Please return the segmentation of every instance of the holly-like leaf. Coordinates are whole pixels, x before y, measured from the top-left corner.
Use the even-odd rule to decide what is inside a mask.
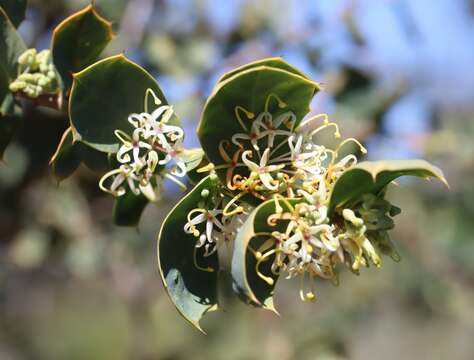
[[[217,282],[218,264],[217,251],[209,256],[204,257],[204,247],[195,248],[197,239],[193,236],[184,232],[184,226],[187,221],[187,214],[196,207],[201,200],[201,193],[203,189],[210,189],[215,185],[209,176],[204,179],[174,207],[163,222],[158,238],[158,265],[162,280],[167,292],[180,314],[193,325],[202,331],[199,321],[206,313],[217,309]]]
[[[55,153],[50,160],[50,164],[54,175],[59,182],[67,178],[73,174],[79,166],[81,162],[78,143],[74,143],[72,129],[68,128],[64,133],[61,139],[57,149]]]
[[[365,161],[360,163],[343,173],[334,186],[330,197],[329,212],[331,213],[337,208],[350,204],[359,200],[363,194],[370,193],[377,194],[396,178],[407,175],[427,178],[434,177],[440,180],[447,186],[447,182],[439,168],[423,160],[387,160],[385,161]]]
[[[113,131],[119,129],[131,134],[134,129],[127,119],[131,113],[139,113],[144,111],[144,97],[147,89],[152,89],[164,105],[168,103],[157,83],[150,74],[138,65],[130,61],[122,55],[116,55],[100,61],[75,74],[69,102],[70,116],[71,123],[74,128],[77,139],[100,151],[107,152],[116,152],[118,148],[118,140]]]
[[[289,64],[279,57],[275,57],[271,58],[267,58],[255,61],[236,68],[226,73],[218,79],[218,83],[220,83],[239,73],[249,69],[258,67],[263,66],[281,69],[302,77],[304,78],[308,78],[307,76],[296,68]]]
[[[0,6],[8,16],[14,26],[18,27],[21,22],[25,19],[26,8],[27,4],[27,0],[0,0]]]
[[[265,110],[265,104],[270,96],[278,96],[284,104],[274,101],[269,103],[272,107],[268,109],[274,117],[289,111],[293,112],[296,117],[295,128],[309,111],[309,106],[312,98],[319,89],[318,84],[294,72],[287,71],[282,67],[293,68],[280,60],[262,60],[263,66],[257,63],[244,66],[241,70],[224,75],[224,80],[217,84],[213,92],[209,98],[204,108],[198,128],[198,137],[208,159],[216,165],[225,163],[219,151],[219,145],[224,141],[236,149],[231,143],[232,136],[238,133],[250,134],[251,125],[258,115]],[[253,114],[244,125],[246,129],[241,125],[236,116],[237,107],[240,107]],[[220,169],[216,172],[224,182],[226,169]],[[267,63],[277,62],[279,67],[270,67]],[[231,154],[233,149],[229,149]]]
[[[284,232],[287,221],[281,221],[274,225],[268,224],[268,217],[276,212],[276,205],[275,200],[268,200],[254,209],[238,232],[235,239],[233,256],[232,257],[232,267],[233,287],[235,292],[246,302],[259,307],[276,312],[273,302],[273,295],[274,289],[278,276],[271,272],[271,266],[275,257],[274,255],[270,256],[258,265],[258,272],[269,279],[272,284],[262,279],[257,272],[257,259],[254,252],[265,242],[272,239],[271,232],[276,231]],[[290,211],[285,201],[278,201],[283,211]],[[288,200],[290,204],[298,203],[299,199]],[[268,246],[266,251],[272,250],[276,245]]]
[[[68,90],[72,83],[72,74],[81,70],[90,65],[97,60],[100,54],[111,40],[113,36],[111,23],[99,15],[92,5],[90,5],[63,20],[54,30],[51,45],[53,61],[63,81],[64,88]]]
[[[128,226],[133,227],[138,225],[141,215],[149,202],[147,198],[143,194],[135,195],[133,192],[129,191],[127,193],[121,196],[115,198],[113,210],[113,216],[114,224],[118,226]]]
[[[17,63],[18,57],[27,49],[22,39],[16,30],[13,24],[8,17],[4,10],[0,6],[0,104],[9,92],[9,85],[17,76]]]

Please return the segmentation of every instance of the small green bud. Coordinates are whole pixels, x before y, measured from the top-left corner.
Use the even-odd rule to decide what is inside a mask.
[[[37,82],[36,81],[35,76],[33,74],[27,73],[23,73],[18,76],[18,80],[23,81],[29,83]]]
[[[18,63],[22,65],[30,65],[34,62],[36,55],[36,49],[32,48],[27,50],[22,54],[20,55],[18,59]]]
[[[22,90],[29,85],[26,82],[18,80],[17,80],[13,82],[12,82],[9,87],[12,92],[16,92]]]
[[[210,180],[215,182],[216,181],[218,180],[218,176],[214,173],[212,173],[209,178],[210,178]]]
[[[363,225],[364,223],[364,221],[360,218],[357,217],[354,212],[350,209],[344,209],[342,213],[344,219],[352,223],[354,226],[359,227]]]
[[[47,77],[42,77],[42,78],[38,80],[37,84],[40,86],[45,87],[51,83],[51,79],[50,79]]]
[[[210,195],[210,193],[208,189],[203,189],[201,192],[201,197],[206,198]]]
[[[55,79],[56,77],[56,73],[54,71],[50,70],[47,72],[47,76],[51,79]]]

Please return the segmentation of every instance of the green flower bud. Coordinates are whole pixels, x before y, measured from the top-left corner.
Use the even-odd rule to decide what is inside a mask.
[[[26,50],[24,53],[19,56],[18,61],[19,64],[28,66],[32,64],[34,62],[36,55],[36,49],[33,48]]]
[[[42,78],[38,80],[37,84],[40,86],[45,87],[51,83],[51,79],[47,77],[42,77]]]
[[[363,225],[364,223],[363,219],[357,217],[354,212],[350,209],[344,209],[342,213],[344,219],[352,223],[354,226],[359,227]]]
[[[9,85],[10,91],[15,92],[22,90],[29,85],[26,82],[18,80],[17,80],[13,82]]]
[[[210,195],[210,193],[208,189],[203,189],[201,192],[201,197],[206,198]]]

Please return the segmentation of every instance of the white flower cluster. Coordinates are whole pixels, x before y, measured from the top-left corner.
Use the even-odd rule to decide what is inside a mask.
[[[182,177],[186,175],[186,168],[185,161],[182,155],[182,142],[184,134],[183,130],[178,126],[167,124],[173,115],[173,108],[168,105],[162,105],[159,99],[152,90],[148,89],[147,94],[151,94],[157,107],[151,114],[146,111],[141,113],[133,113],[128,118],[128,122],[133,126],[133,131],[130,135],[121,130],[116,130],[115,134],[120,141],[121,145],[116,155],[119,167],[105,174],[100,181],[99,185],[102,190],[116,196],[123,196],[129,189],[136,195],[142,194],[152,201],[157,200],[162,180],[161,174],[176,181],[175,177]],[[164,172],[157,172],[157,166],[166,166],[171,167]],[[105,182],[112,178],[109,188],[105,186]],[[145,104],[147,104],[147,95],[145,95]]]
[[[378,251],[391,256],[394,260],[398,260],[398,255],[394,249],[388,237],[387,231],[393,227],[393,221],[390,216],[396,215],[399,209],[391,205],[388,201],[370,194],[364,195],[362,203],[358,205],[353,209],[345,208],[331,220],[328,216],[327,208],[329,192],[315,192],[311,194],[301,189],[297,191],[306,200],[293,206],[285,200],[288,211],[284,211],[277,201],[277,212],[269,217],[268,221],[270,225],[275,225],[280,221],[288,221],[285,232],[273,231],[272,236],[273,243],[277,246],[272,250],[261,253],[266,249],[260,249],[257,258],[257,274],[269,284],[273,284],[273,279],[261,273],[258,269],[259,264],[274,256],[271,270],[274,275],[284,274],[289,279],[301,275],[301,286],[300,295],[303,300],[315,300],[314,279],[318,277],[338,282],[335,269],[338,264],[345,264],[354,272],[358,273],[360,266],[368,267],[370,260],[377,268],[382,264]],[[304,290],[305,275],[309,276],[311,287],[309,291]]]
[[[59,85],[58,76],[52,61],[50,50],[43,50],[39,53],[33,48],[27,50],[18,57],[18,77],[9,85],[11,92],[18,92],[20,91],[31,98],[36,98],[42,94],[51,93],[55,93],[58,89]]]
[[[214,187],[214,189],[206,189],[202,190],[201,195],[203,206],[195,208],[188,213],[187,222],[184,226],[185,233],[194,235],[197,239],[195,247],[197,249],[203,247],[205,257],[212,255],[218,248],[224,244],[230,244],[236,235],[238,230],[243,223],[249,212],[248,209],[243,208],[238,214],[231,214],[227,213],[227,208],[229,204],[224,205],[224,196],[219,191],[219,187]],[[217,175],[211,173],[211,181],[218,183]],[[203,229],[201,232],[198,227]]]
[[[259,268],[263,262],[272,261],[271,272],[275,275],[284,275],[288,278],[301,277],[301,288],[300,295],[303,300],[314,300],[313,281],[316,277],[337,282],[336,265],[345,263],[354,272],[358,272],[360,267],[369,265],[369,260],[378,267],[381,263],[379,252],[398,258],[386,232],[394,226],[391,217],[396,214],[395,208],[385,200],[369,194],[364,195],[363,202],[329,215],[328,209],[332,188],[342,174],[357,163],[357,158],[352,154],[340,158],[339,154],[342,147],[351,142],[357,145],[363,154],[367,151],[357,140],[350,138],[342,141],[334,150],[314,143],[314,136],[322,130],[333,127],[336,139],[341,137],[337,124],[329,122],[326,115],[322,114],[309,119],[295,129],[296,117],[292,111],[285,111],[274,117],[268,110],[269,101],[274,98],[278,101],[278,108],[283,109],[287,106],[278,96],[271,94],[267,99],[264,111],[256,116],[238,105],[235,109],[236,118],[244,131],[233,135],[230,141],[222,140],[218,149],[225,164],[209,168],[226,170],[226,185],[221,187],[237,194],[225,204],[222,198],[205,206],[194,209],[188,215],[188,221],[184,227],[184,231],[197,237],[196,248],[205,247],[205,256],[210,256],[225,239],[233,239],[247,216],[255,208],[240,201],[245,196],[253,196],[263,201],[274,198],[276,211],[268,219],[269,228],[285,223],[285,230],[267,233],[268,239],[256,249],[251,248],[257,261],[256,269],[257,275],[272,286],[274,281],[270,274],[263,274]],[[306,292],[305,287],[308,276],[312,288]],[[227,152],[231,149],[235,149],[232,155]],[[205,231],[198,231],[199,224]],[[322,118],[323,124],[317,124]],[[203,192],[203,197],[210,194]]]

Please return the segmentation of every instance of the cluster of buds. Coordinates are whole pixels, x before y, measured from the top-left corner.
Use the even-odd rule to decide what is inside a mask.
[[[128,121],[132,126],[132,133],[128,134],[122,130],[116,130],[115,135],[120,140],[121,144],[115,158],[119,165],[116,169],[110,171],[101,178],[99,185],[102,190],[116,196],[122,196],[130,191],[136,195],[142,194],[151,201],[156,201],[159,195],[163,177],[167,177],[181,185],[183,184],[177,179],[186,175],[186,165],[183,156],[182,144],[184,133],[180,127],[168,123],[173,115],[173,108],[168,105],[163,105],[152,89],[147,89],[145,96],[145,111],[141,113],[134,113],[128,116]],[[154,111],[148,113],[148,98],[151,94],[157,107]],[[106,182],[110,183],[107,187]]]
[[[33,48],[27,50],[18,57],[18,76],[10,85],[10,90],[13,92],[21,92],[31,98],[36,98],[41,95],[44,94],[56,93],[59,86],[59,79],[53,63],[50,50],[43,50],[38,52]]]
[[[334,150],[314,143],[314,136],[325,129],[333,128],[336,139],[341,137],[337,124],[329,121],[326,115],[320,114],[303,122],[295,129],[296,117],[294,113],[285,109],[287,104],[274,93],[267,97],[264,111],[259,114],[254,114],[240,106],[235,107],[235,115],[244,132],[235,134],[231,139],[221,141],[218,149],[225,164],[205,167],[214,171],[225,171],[225,184],[221,185],[223,192],[236,194],[229,200],[213,196],[214,202],[206,202],[206,206],[194,209],[188,215],[188,221],[183,228],[185,232],[196,236],[196,248],[206,246],[206,255],[214,252],[224,236],[233,238],[250,212],[255,209],[242,200],[251,196],[263,201],[274,199],[276,212],[268,217],[268,228],[280,229],[284,223],[285,230],[266,232],[268,239],[257,248],[251,248],[256,260],[256,274],[271,286],[274,282],[273,277],[261,273],[260,268],[262,263],[272,261],[271,270],[274,275],[284,275],[288,278],[301,277],[301,300],[315,300],[314,279],[320,278],[338,282],[336,267],[340,264],[345,264],[356,274],[362,266],[368,267],[370,261],[378,268],[381,264],[380,253],[388,255],[398,261],[398,256],[388,237],[387,231],[393,227],[392,217],[400,211],[379,195],[365,194],[361,201],[329,214],[328,207],[333,186],[340,176],[357,163],[357,157],[352,154],[340,157],[341,148],[352,141],[365,155],[366,149],[356,139],[350,138],[341,141]],[[280,112],[275,117],[269,110],[269,105],[274,98]],[[202,234],[196,227],[202,223],[205,230]],[[309,291],[306,284],[309,278],[311,284]],[[285,212],[282,206],[285,202]]]

